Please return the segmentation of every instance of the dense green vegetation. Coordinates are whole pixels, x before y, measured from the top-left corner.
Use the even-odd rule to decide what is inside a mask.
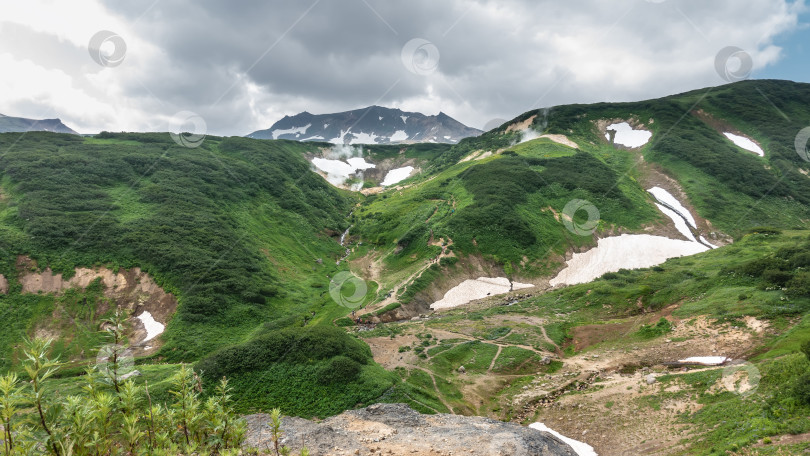
[[[347,337],[344,331],[335,327],[320,326],[306,329],[291,328],[268,332],[242,345],[225,348],[207,357],[196,366],[206,379],[213,381],[223,377],[234,378],[232,384],[238,396],[234,404],[237,410],[246,412],[279,407],[287,413],[303,416],[330,416],[359,405],[371,403],[393,385],[393,377],[374,364],[368,346],[353,338]]]
[[[153,358],[165,361],[196,361],[222,347],[245,343],[257,336],[291,327],[304,334],[349,312],[332,301],[328,293],[329,278],[342,270],[334,265],[342,250],[329,236],[345,229],[352,199],[312,172],[303,155],[315,146],[289,141],[260,141],[241,138],[207,138],[198,149],[178,147],[168,134],[104,134],[91,138],[42,133],[0,135],[2,186],[0,202],[0,271],[10,282],[8,295],[0,295],[1,328],[0,369],[5,370],[14,365],[13,348],[36,329],[44,327],[58,336],[52,348],[62,359],[76,363],[95,356],[100,323],[113,309],[101,294],[100,284],[54,296],[22,294],[16,262],[18,254],[35,258],[41,270],[48,266],[70,278],[74,267],[105,265],[111,269],[140,267],[179,299],[179,306],[162,337],[164,345]],[[308,415],[333,413],[373,399],[391,385],[390,375],[365,360],[359,376],[369,387],[354,395],[340,385],[349,375],[329,381],[334,398],[291,379],[293,371],[300,379],[346,361],[340,350],[321,360],[323,369],[313,369],[294,354],[303,346],[295,343],[289,347],[290,362],[273,365],[283,385],[298,385],[298,400],[283,404],[283,412]],[[236,406],[245,409],[281,405],[270,401],[250,406],[250,393],[242,388],[270,366],[255,366],[255,372],[241,371],[232,378]],[[341,331],[330,333],[327,343],[342,348],[353,339]],[[55,308],[68,314],[74,323],[50,319]],[[206,377],[209,387],[220,377]]]
[[[321,144],[210,137],[194,150],[178,146],[167,134],[104,133],[91,138],[47,133],[0,134],[0,273],[9,280],[9,292],[0,296],[0,374],[21,374],[25,360],[17,350],[26,338],[41,332],[57,335],[47,352],[68,364],[45,381],[74,412],[45,422],[73,431],[68,420],[96,406],[100,395],[80,389],[96,377],[81,372],[86,360],[98,355],[102,323],[115,312],[100,283],[57,294],[22,294],[20,255],[70,277],[76,267],[141,268],[180,301],[155,354],[136,361],[145,378],[112,387],[118,396],[125,387],[142,408],[147,378],[152,400],[165,404],[167,447],[188,445],[172,411],[176,394],[195,374],[181,363],[192,363],[206,392],[195,399],[199,411],[218,398],[234,414],[279,408],[286,414],[319,418],[378,401],[405,401],[422,412],[490,413],[509,419],[516,410],[468,402],[465,375],[510,375],[508,384],[494,386],[496,400],[516,393],[536,376],[561,370],[566,357],[594,347],[572,343],[578,326],[614,323],[627,326],[620,340],[603,339],[594,346],[655,343],[673,329],[668,319],[640,319],[677,303],[673,318],[707,316],[717,324],[743,325],[744,317],[757,316],[779,331],[750,359],[765,376],[754,402],[708,389],[716,372],[663,377],[662,381],[686,385],[704,407],[682,419],[696,423],[704,438],[694,447],[701,452],[735,450],[771,434],[807,432],[810,383],[807,360],[799,353],[810,329],[810,241],[803,222],[810,218],[807,164],[793,149],[793,137],[810,122],[808,85],[769,81],[751,81],[644,102],[562,106],[521,114],[516,121],[532,118],[536,131],[566,135],[578,149],[543,138],[519,143],[520,135],[503,127],[453,145],[368,146],[363,152],[373,160],[418,160],[423,171],[403,188],[366,196],[337,190],[316,174],[304,157],[320,153]],[[643,162],[681,183],[694,209],[716,229],[734,237],[736,243],[692,257],[674,259],[652,269],[614,272],[595,281],[493,308],[450,312],[419,324],[439,330],[470,329],[465,339],[439,339],[424,333],[398,351],[415,358],[418,365],[389,372],[374,363],[368,346],[344,329],[354,326],[349,311],[329,298],[329,279],[356,263],[379,267],[364,304],[398,289],[394,303],[369,311],[368,319],[426,300],[426,293],[459,277],[490,274],[532,278],[547,277],[569,251],[594,245],[597,237],[642,230],[665,220],[641,184]],[[603,140],[597,121],[627,119],[653,131],[652,141],[640,150],[617,149]],[[595,236],[567,231],[564,217],[583,223],[587,212],[562,213],[571,200],[585,200],[600,211]],[[757,140],[767,152],[762,159],[733,145],[720,132],[739,131]],[[30,400],[19,430],[31,427],[33,440],[50,446],[58,441],[31,421]],[[405,325],[392,323],[358,335],[362,337],[396,337]],[[345,251],[334,239],[351,224],[353,255],[337,266]],[[216,436],[212,417],[191,434]],[[129,439],[120,432],[108,444],[125,450]],[[228,377],[231,393],[212,393],[222,377]],[[110,422],[124,430],[132,406]],[[13,391],[29,389],[9,380]],[[531,323],[505,317],[532,317]]]
[[[245,437],[246,425],[235,414],[231,404],[230,388],[226,379],[222,378],[214,392],[205,398],[198,378],[190,367],[182,365],[171,380],[171,401],[154,403],[147,383],[137,384],[132,378],[125,378],[123,361],[124,346],[116,343],[105,363],[88,368],[82,393],[65,395],[53,390],[51,379],[59,370],[59,360],[50,356],[51,340],[35,339],[25,342],[21,355],[26,383],[14,372],[0,376],[0,416],[4,430],[3,441],[3,456],[43,454],[56,455],[140,454],[161,455],[203,453],[236,454]],[[113,323],[114,343],[122,333],[122,326]]]

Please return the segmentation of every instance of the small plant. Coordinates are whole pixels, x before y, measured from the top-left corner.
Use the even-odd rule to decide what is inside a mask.
[[[2,422],[4,433],[3,439],[4,443],[4,455],[9,456],[14,449],[14,430],[12,424],[12,419],[16,414],[18,410],[18,406],[22,405],[23,399],[21,389],[17,375],[12,372],[0,378],[0,419]]]
[[[38,416],[40,425],[47,436],[46,446],[50,447],[55,455],[59,456],[61,452],[58,447],[53,434],[46,418],[47,405],[45,401],[45,393],[43,382],[52,376],[56,371],[59,365],[58,359],[49,358],[50,345],[52,341],[48,339],[35,338],[24,342],[23,354],[25,358],[23,362],[24,369],[30,380],[30,389],[27,393],[27,399],[34,407]]]
[[[183,365],[174,377],[171,392],[177,400],[169,406],[153,404],[146,381],[141,385],[130,379],[114,383],[101,382],[109,376],[94,369],[87,369],[83,394],[60,397],[52,393],[47,386],[59,367],[58,361],[50,357],[51,340],[36,339],[26,341],[20,357],[29,382],[23,384],[13,372],[0,377],[0,423],[3,429],[3,456],[47,453],[56,456],[140,455],[203,454],[232,454],[245,441],[246,423],[237,417],[230,403],[230,389],[226,379],[222,379],[214,393],[203,402],[201,398],[203,391],[200,379],[190,366]],[[26,416],[35,427],[24,425]],[[20,409],[31,409],[22,418]]]
[[[800,347],[801,352],[805,355],[809,362],[810,360],[810,339],[808,339],[803,342]]]
[[[651,339],[668,333],[672,331],[672,325],[666,318],[662,317],[655,325],[642,325],[638,332],[639,336],[645,339]]]

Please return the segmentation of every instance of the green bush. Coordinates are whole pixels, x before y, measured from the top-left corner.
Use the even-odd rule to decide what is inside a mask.
[[[649,339],[661,336],[667,334],[672,331],[672,326],[670,322],[666,318],[662,317],[655,325],[642,325],[637,333],[641,338],[645,339]]]
[[[793,388],[793,392],[798,400],[805,404],[810,405],[810,372],[809,372],[798,378]]]
[[[343,356],[337,356],[328,361],[321,369],[318,375],[318,381],[323,384],[345,384],[354,381],[362,368],[361,364],[354,360]]]
[[[261,370],[274,363],[281,362],[297,364],[307,364],[331,359],[338,356],[347,357],[363,365],[372,363],[371,351],[363,342],[351,337],[339,328],[328,326],[317,326],[304,328],[287,328],[260,336],[241,345],[222,349],[206,357],[197,364],[197,369],[203,372],[206,377],[213,380],[226,376],[231,376],[248,371]]]
[[[810,339],[808,339],[803,342],[800,347],[801,352],[805,355],[808,361],[810,361]]]

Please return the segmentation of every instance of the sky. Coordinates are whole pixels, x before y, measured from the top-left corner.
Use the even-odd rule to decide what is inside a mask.
[[[215,135],[242,135],[268,127],[285,115],[337,112],[378,105],[431,114],[442,112],[478,129],[497,119],[511,119],[530,109],[573,103],[644,100],[750,78],[771,78],[810,82],[810,7],[805,0],[627,0],[612,1],[474,0],[289,0],[190,1],[186,0],[103,1],[0,0],[0,114],[32,118],[60,118],[77,132],[188,130],[189,124]]]

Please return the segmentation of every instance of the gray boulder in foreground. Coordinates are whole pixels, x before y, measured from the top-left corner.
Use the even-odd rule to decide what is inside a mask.
[[[428,415],[420,414],[404,404],[375,404],[365,408],[348,411],[318,423],[300,418],[286,417],[282,421],[283,438],[282,443],[292,449],[296,455],[303,443],[313,456],[332,455],[406,455],[421,456],[447,454],[457,455],[504,456],[577,456],[570,446],[548,433],[535,430],[522,426],[481,417],[471,417],[446,414]],[[269,414],[253,414],[245,417],[248,424],[247,439],[243,447],[266,451],[272,448],[268,424]]]

